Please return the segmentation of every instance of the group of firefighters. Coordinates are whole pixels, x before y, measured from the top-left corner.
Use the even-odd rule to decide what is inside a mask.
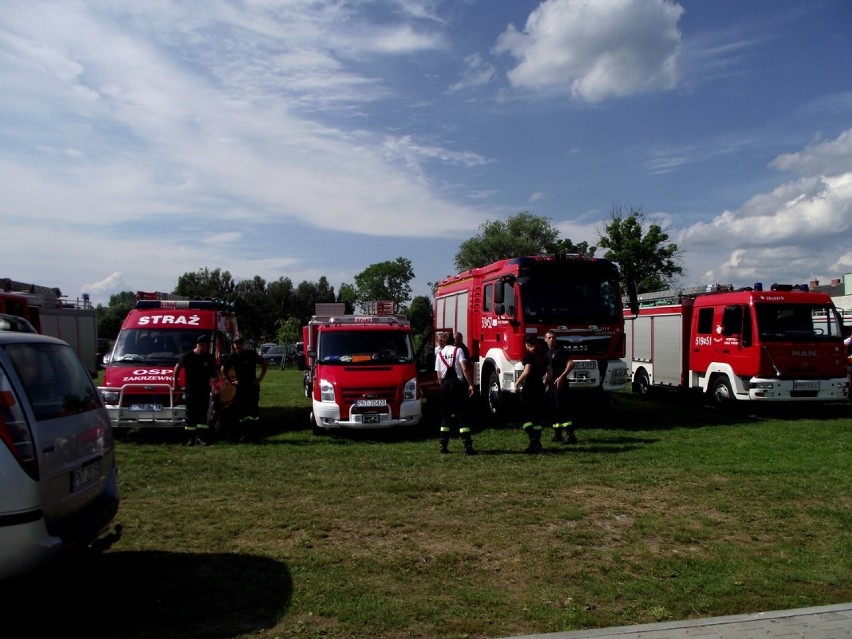
[[[522,428],[530,441],[524,453],[535,454],[542,450],[541,438],[544,425],[550,425],[553,430],[552,441],[573,444],[577,441],[571,417],[568,399],[569,382],[568,377],[575,364],[568,350],[557,343],[553,332],[549,331],[545,335],[547,350],[543,352],[537,335],[528,335],[525,340],[526,353],[522,361],[523,370],[515,382],[515,391],[519,392],[524,416]],[[452,429],[457,427],[466,455],[475,455],[471,431],[473,409],[474,383],[470,355],[459,332],[444,331],[437,334],[435,369],[441,385],[440,454],[449,453],[448,446]]]

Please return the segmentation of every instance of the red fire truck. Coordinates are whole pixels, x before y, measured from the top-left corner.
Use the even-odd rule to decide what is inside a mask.
[[[211,351],[218,363],[231,352],[233,340],[239,334],[235,315],[227,302],[208,300],[192,300],[164,293],[152,292],[137,292],[135,305],[124,320],[112,351],[106,358],[103,386],[99,388],[115,428],[184,427],[186,410],[182,393],[174,389],[173,375],[175,366],[181,353],[194,349],[198,336],[208,336],[211,341]],[[182,389],[185,383],[182,371],[179,385]]]
[[[824,293],[807,291],[805,286],[773,284],[767,292],[759,282],[752,288],[734,289],[731,285],[712,285],[694,289],[672,290],[640,295],[638,315],[626,312],[627,357],[631,370],[634,392],[645,394],[653,387],[700,390],[715,405],[723,407],[738,401],[834,401],[849,398],[849,383],[846,377],[846,359],[840,318],[830,297]]]
[[[315,434],[341,428],[370,429],[417,425],[421,419],[422,409],[410,324],[405,318],[393,315],[393,302],[377,302],[367,315],[345,314],[344,304],[318,304],[315,315],[303,329],[304,350],[307,366],[305,377],[305,391],[312,399],[311,423]]]
[[[0,278],[0,313],[8,313],[28,320],[39,333],[59,338],[67,342],[74,350],[93,378],[97,375],[97,330],[96,313],[87,295],[73,300],[62,295],[61,289],[14,281],[8,278]]]
[[[529,333],[542,338],[547,330],[554,331],[558,343],[567,347],[574,357],[575,367],[569,377],[572,391],[595,392],[598,398],[607,399],[610,392],[624,389],[630,378],[626,365],[620,358],[625,354],[624,326],[618,269],[610,260],[573,255],[556,255],[544,257],[530,256],[502,260],[442,280],[436,289],[435,329],[446,327],[464,334],[474,365],[474,379],[491,415],[500,418],[506,417],[516,378],[521,374],[525,338]]]

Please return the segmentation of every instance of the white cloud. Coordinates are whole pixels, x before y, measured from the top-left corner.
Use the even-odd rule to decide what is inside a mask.
[[[847,240],[852,234],[852,161],[850,131],[844,131],[837,139],[813,144],[800,152],[785,154],[773,161],[772,165],[804,176],[782,184],[769,192],[755,195],[735,211],[725,211],[708,222],[698,222],[682,230],[676,240],[699,267],[699,274],[690,274],[691,280],[740,282],[769,278],[790,283],[804,282],[814,278],[827,281],[840,275],[837,271],[852,266]],[[729,257],[720,259],[719,254]]]
[[[573,97],[589,102],[599,102],[608,98],[670,88],[676,85],[679,76],[677,66],[681,37],[677,24],[683,10],[679,5],[663,0],[546,0],[529,15],[523,32],[511,24],[499,38],[494,51],[511,54],[519,62],[508,74],[508,80],[517,87],[546,91],[569,91]]]

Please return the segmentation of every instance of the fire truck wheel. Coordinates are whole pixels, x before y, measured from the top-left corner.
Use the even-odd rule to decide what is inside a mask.
[[[725,376],[718,376],[713,382],[711,390],[711,398],[712,404],[718,408],[723,408],[730,407],[735,400],[733,391],[729,381]]]
[[[635,394],[642,396],[646,396],[650,390],[650,382],[648,374],[646,370],[640,367],[637,371],[634,377],[632,389]]]
[[[489,418],[495,422],[499,422],[504,416],[505,407],[503,401],[499,376],[495,369],[490,369],[488,377],[488,383],[485,398],[487,405],[487,410]]]

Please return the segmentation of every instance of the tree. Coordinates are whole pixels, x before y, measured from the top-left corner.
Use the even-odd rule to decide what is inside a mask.
[[[276,330],[275,316],[270,312],[270,304],[265,280],[261,277],[256,275],[253,279],[239,281],[234,288],[234,296],[238,303],[238,310],[240,321],[240,331],[243,336],[252,337],[256,342],[265,341],[275,334]]]
[[[534,255],[542,256],[559,253],[576,253],[593,256],[596,249],[585,242],[576,245],[569,239],[561,239],[559,231],[552,224],[551,219],[534,215],[528,212],[522,212],[504,221],[487,221],[480,226],[481,233],[463,242],[455,256],[455,266],[459,272],[486,265],[499,260],[521,256]]]
[[[672,243],[666,244],[669,239],[668,233],[657,224],[647,220],[641,209],[632,209],[626,218],[619,207],[614,206],[611,211],[610,221],[600,232],[599,246],[608,250],[603,256],[617,263],[621,273],[622,287],[629,295],[631,308],[635,311],[638,293],[663,289],[672,285],[673,278],[684,270],[678,263],[681,255],[676,244]]]
[[[229,271],[222,271],[218,268],[212,271],[205,267],[194,273],[186,273],[178,278],[178,283],[174,290],[175,294],[192,298],[233,299],[236,285]]]
[[[109,339],[115,339],[120,331],[121,325],[128,313],[133,307],[135,303],[135,294],[131,291],[125,291],[110,296],[109,303],[107,307],[100,305],[96,308],[96,317],[98,336]]]
[[[389,300],[394,302],[394,311],[398,313],[405,310],[405,302],[410,299],[411,291],[410,281],[415,277],[410,260],[399,256],[395,261],[386,261],[370,265],[363,271],[355,276],[355,285],[357,293],[357,302],[363,311],[369,302]]]
[[[434,312],[432,299],[427,296],[420,295],[413,298],[410,305],[407,310],[406,314],[411,324],[411,330],[414,337],[415,344],[415,348],[419,348],[420,345],[432,329]]]

